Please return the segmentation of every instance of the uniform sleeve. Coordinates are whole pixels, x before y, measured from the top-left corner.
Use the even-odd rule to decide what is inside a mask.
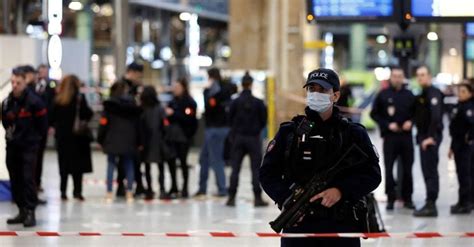
[[[370,115],[377,123],[379,126],[381,130],[381,132],[385,132],[388,128],[389,123],[386,118],[384,112],[385,111],[382,100],[381,93],[379,93],[376,97],[374,101]]]
[[[229,117],[230,123],[232,126],[232,122],[233,123],[236,112],[236,101],[238,100],[234,99],[236,100],[232,100],[232,101],[229,108]]]
[[[344,199],[353,200],[357,200],[375,190],[381,182],[381,173],[379,165],[379,158],[367,134],[366,130],[361,127],[357,126],[352,128],[351,126],[353,135],[352,140],[367,154],[368,158],[367,161],[357,166],[351,168],[342,173],[334,179],[334,181],[331,187],[335,187],[340,190]]]
[[[410,91],[408,91],[409,98],[408,99],[410,103],[409,104],[409,120],[414,121],[416,106],[416,98],[414,94]]]
[[[464,117],[469,125],[469,128],[467,133],[466,140],[468,142],[470,142],[474,140],[474,105],[471,104],[470,103],[464,113]]]
[[[286,137],[289,132],[285,131],[280,128],[274,139],[269,143],[268,147],[261,166],[259,172],[259,176],[261,184],[263,189],[269,196],[274,202],[281,206],[286,199],[291,195],[290,187],[291,185],[288,181],[284,179],[284,155],[286,147],[287,138]]]
[[[429,102],[430,106],[430,124],[428,130],[428,137],[433,137],[433,138],[437,137],[438,134],[437,134],[439,126],[442,120],[443,108],[443,98],[441,92],[433,91],[435,90],[430,90],[428,97]]]

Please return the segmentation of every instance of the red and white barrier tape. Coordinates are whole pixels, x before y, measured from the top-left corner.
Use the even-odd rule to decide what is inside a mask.
[[[166,237],[170,238],[195,237],[226,238],[238,238],[242,237],[261,238],[277,238],[281,237],[290,238],[370,238],[374,239],[379,238],[409,238],[407,239],[415,238],[419,239],[434,238],[474,238],[474,232],[447,232],[443,233],[439,232],[423,232],[401,233],[284,233],[280,234],[274,233],[245,233],[223,232],[204,232],[200,233],[192,232],[179,232],[157,233],[148,233],[128,232],[116,233],[110,232],[106,233],[98,232],[49,232],[17,231],[0,231],[0,237],[95,237],[99,236],[140,237]]]

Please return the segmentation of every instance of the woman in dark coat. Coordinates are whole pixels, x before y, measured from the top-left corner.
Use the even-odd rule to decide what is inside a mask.
[[[180,162],[183,178],[183,183],[181,193],[182,198],[188,198],[188,175],[189,177],[187,158],[190,146],[194,136],[198,127],[198,124],[196,116],[196,109],[197,105],[193,98],[189,95],[188,83],[185,78],[181,78],[174,83],[173,88],[173,93],[174,97],[166,110],[170,124],[170,130],[168,134],[176,151],[177,157]]]
[[[76,131],[74,125],[81,121],[84,127],[91,120],[93,113],[88,105],[84,95],[79,92],[80,81],[75,75],[68,75],[60,82],[58,93],[55,98],[51,114],[51,119],[52,125],[55,129],[56,147],[58,154],[59,169],[61,178],[60,187],[62,200],[67,200],[67,186],[68,176],[72,175],[74,186],[73,197],[83,202],[82,187],[82,182],[83,174],[92,172],[92,164],[90,144],[92,140],[92,136],[85,132],[80,133]]]
[[[100,121],[98,140],[102,147],[105,154],[107,154],[108,163],[107,170],[107,201],[112,201],[112,192],[113,176],[114,170],[117,165],[122,165],[126,174],[127,186],[126,198],[128,202],[133,202],[133,185],[135,181],[134,174],[134,158],[138,150],[138,122],[141,111],[139,107],[135,104],[135,100],[128,94],[128,85],[124,82],[116,82],[111,88],[111,95],[110,99],[104,102],[104,114]]]
[[[153,198],[154,194],[152,187],[151,168],[151,163],[158,163],[159,175],[158,180],[160,188],[160,199],[170,199],[174,197],[173,193],[177,193],[176,174],[176,167],[174,158],[175,152],[165,141],[165,128],[170,127],[164,110],[159,102],[155,88],[151,86],[146,86],[141,95],[141,100],[143,112],[140,118],[139,133],[140,131],[141,149],[142,149],[141,156],[142,160],[145,164],[145,173],[147,184],[147,191],[145,199],[149,200]],[[170,192],[166,194],[165,183],[165,169],[164,164],[165,160],[168,163],[172,184]]]

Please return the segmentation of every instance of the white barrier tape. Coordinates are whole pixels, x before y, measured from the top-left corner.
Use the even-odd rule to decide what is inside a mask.
[[[407,239],[420,238],[474,238],[474,232],[422,232],[400,233],[283,233],[279,234],[275,233],[250,233],[220,232],[174,232],[152,233],[126,232],[119,233],[117,232],[45,232],[39,231],[35,232],[21,231],[0,231],[0,237],[96,237],[103,236],[126,237],[165,237],[170,238],[193,237],[227,238],[239,238],[243,237],[260,238],[277,238],[281,237],[290,238],[409,238]]]

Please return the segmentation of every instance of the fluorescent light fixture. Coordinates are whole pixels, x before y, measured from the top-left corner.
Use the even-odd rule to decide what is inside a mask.
[[[70,2],[68,6],[69,8],[70,9],[74,11],[79,11],[83,9],[83,4],[81,2],[77,1],[73,1],[71,2]]]
[[[48,58],[50,66],[55,69],[59,69],[61,64],[62,58],[62,44],[60,39],[58,35],[52,35],[50,39],[48,46]]]
[[[379,44],[385,44],[387,41],[387,37],[384,35],[378,35],[376,38],[376,42]]]
[[[179,16],[180,20],[185,21],[189,21],[191,18],[191,14],[187,12],[181,12]]]
[[[435,32],[429,32],[427,35],[428,40],[433,41],[437,41],[438,39],[438,34]]]

